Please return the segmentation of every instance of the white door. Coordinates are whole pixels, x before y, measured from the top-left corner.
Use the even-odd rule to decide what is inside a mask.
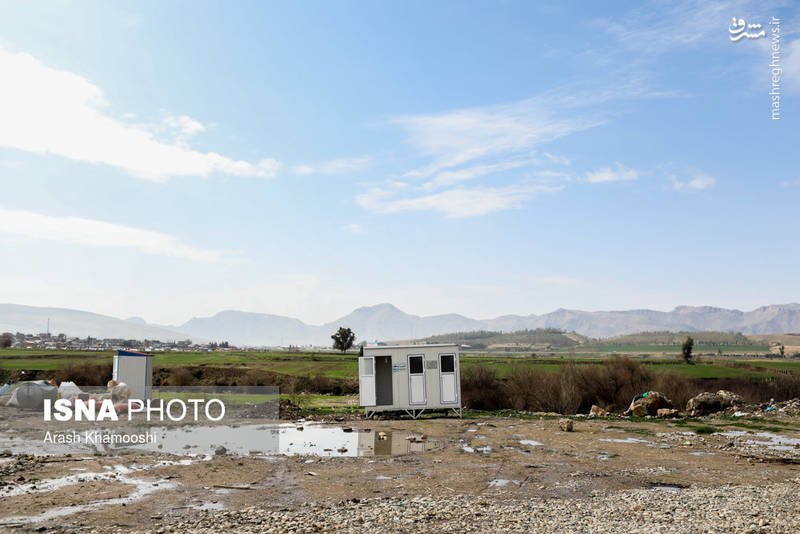
[[[408,362],[409,386],[409,405],[422,404],[426,404],[425,377],[424,355],[408,355]]]
[[[441,354],[439,357],[441,400],[441,404],[457,403],[457,384],[455,368],[455,354]]]
[[[359,357],[359,393],[361,406],[376,406],[376,390],[374,357]]]

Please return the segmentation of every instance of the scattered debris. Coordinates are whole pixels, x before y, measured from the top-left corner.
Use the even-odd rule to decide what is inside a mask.
[[[649,415],[656,416],[659,409],[668,408],[673,408],[673,404],[671,400],[661,393],[654,391],[649,391],[643,394],[635,396],[630,406],[624,415],[632,415],[642,417]]]
[[[605,410],[596,405],[592,405],[590,410],[589,417],[607,417],[609,413]]]
[[[706,415],[723,411],[726,409],[731,408],[738,411],[738,407],[744,404],[744,400],[741,396],[729,391],[721,390],[716,393],[704,392],[694,397],[687,402],[687,410],[690,416]]]

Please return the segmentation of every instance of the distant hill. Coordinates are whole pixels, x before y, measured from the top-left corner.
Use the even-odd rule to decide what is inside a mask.
[[[146,338],[168,340],[188,337],[210,339],[248,346],[306,345],[310,344],[327,346],[331,343],[330,336],[339,326],[349,327],[357,334],[357,341],[422,339],[447,333],[485,331],[503,333],[557,329],[593,338],[607,338],[643,332],[686,332],[711,331],[727,333],[764,334],[800,331],[800,304],[769,305],[746,312],[722,308],[680,306],[669,312],[649,310],[607,311],[591,312],[561,309],[542,315],[508,315],[491,319],[479,320],[456,314],[444,314],[424,317],[405,313],[390,303],[360,308],[336,320],[320,325],[309,325],[297,319],[274,315],[230,310],[218,313],[210,317],[194,318],[181,325],[173,326],[149,325],[137,318],[128,321],[101,315],[71,310],[10,305],[0,305],[0,331],[18,331],[37,333],[45,328],[48,315],[52,318],[51,330],[73,335],[104,337]]]
[[[493,331],[461,332],[432,336],[418,341],[426,343],[457,343],[461,345],[468,346],[472,349],[484,350],[526,351],[543,350],[554,348],[566,348],[578,345],[587,339],[577,334],[569,334],[559,329],[549,328],[545,329],[524,330],[508,333]]]
[[[0,332],[39,334],[46,331],[49,318],[50,332],[54,334],[63,333],[69,336],[79,337],[112,338],[145,340],[176,341],[191,338],[195,341],[203,341],[202,337],[195,337],[183,333],[148,325],[142,320],[125,320],[89,312],[60,308],[35,307],[12,304],[0,304]]]
[[[681,345],[690,335],[696,344],[715,346],[755,345],[756,341],[740,333],[718,332],[709,331],[699,332],[682,331],[680,332],[645,332],[614,337],[601,340],[598,344],[613,346],[618,345]]]

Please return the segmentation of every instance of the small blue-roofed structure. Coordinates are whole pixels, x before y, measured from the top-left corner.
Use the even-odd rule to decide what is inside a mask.
[[[126,383],[130,388],[130,398],[135,399],[146,400],[150,398],[152,391],[153,359],[153,355],[137,352],[122,350],[118,350],[113,361],[113,380]]]

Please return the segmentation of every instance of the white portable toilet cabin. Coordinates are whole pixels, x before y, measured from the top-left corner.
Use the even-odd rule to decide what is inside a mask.
[[[130,351],[118,350],[113,360],[113,380],[126,383],[130,388],[131,393],[129,398],[146,401],[150,399],[152,391],[153,359],[153,355]]]
[[[368,417],[379,411],[404,411],[415,419],[426,410],[454,410],[460,417],[462,413],[461,400],[459,352],[457,344],[429,344],[425,345],[390,345],[365,347],[363,356],[359,356],[359,389],[360,403]]]

